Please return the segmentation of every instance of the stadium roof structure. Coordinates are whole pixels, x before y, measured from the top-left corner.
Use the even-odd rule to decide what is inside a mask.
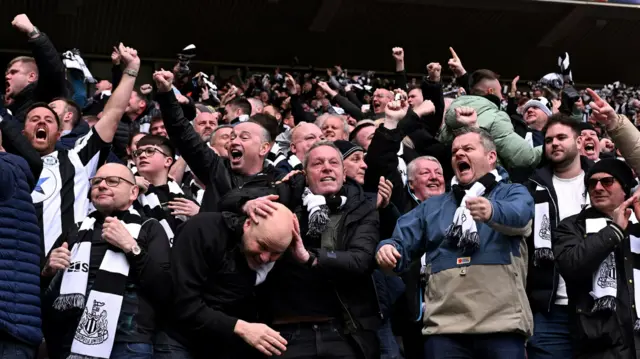
[[[313,64],[317,69],[338,64],[350,69],[395,70],[390,48],[397,46],[405,47],[407,71],[422,74],[427,63],[435,61],[445,65],[449,57],[448,46],[454,47],[468,70],[489,67],[508,79],[516,75],[528,80],[536,80],[545,74],[557,70],[557,56],[566,50],[570,53],[575,81],[582,83],[604,84],[619,80],[629,83],[640,83],[640,50],[637,41],[640,30],[640,8],[584,5],[578,1],[551,2],[516,0],[207,0],[3,0],[0,15],[0,52],[19,53],[28,49],[25,39],[11,28],[10,21],[17,13],[27,13],[35,25],[50,36],[60,52],[76,47],[86,56],[108,58],[113,45],[121,41],[138,49],[144,59],[175,59],[177,51],[192,42],[199,48],[195,61],[241,64],[262,64],[290,66],[296,57],[301,65]]]

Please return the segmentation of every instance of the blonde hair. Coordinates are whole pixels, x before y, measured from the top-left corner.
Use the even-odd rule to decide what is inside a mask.
[[[7,67],[7,70],[16,63],[21,62],[31,68],[29,70],[35,72],[37,76],[38,74],[38,69],[37,64],[35,60],[35,58],[27,56],[18,56],[10,61]]]

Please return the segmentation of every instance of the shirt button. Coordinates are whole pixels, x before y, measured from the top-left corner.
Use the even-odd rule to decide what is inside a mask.
[[[318,326],[314,324],[313,327],[314,330],[317,330],[318,328]]]
[[[577,309],[577,312],[580,313],[583,311],[581,309]]]
[[[624,260],[628,260],[628,258],[626,257],[624,257]]]

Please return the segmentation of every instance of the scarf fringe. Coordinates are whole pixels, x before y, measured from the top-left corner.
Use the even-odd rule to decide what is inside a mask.
[[[471,254],[477,251],[480,246],[480,242],[478,233],[467,230],[460,238],[458,245],[459,248],[462,249],[464,254]]]
[[[637,319],[635,322],[634,327],[633,329],[635,333],[640,333],[640,319]]]
[[[604,297],[596,299],[593,307],[592,312],[607,311],[615,311],[616,309],[616,298],[612,296],[604,296]]]
[[[554,256],[553,251],[549,248],[537,248],[539,249],[535,249],[533,259],[534,265],[535,267],[539,267],[543,262],[553,262],[554,260]]]
[[[479,235],[477,232],[473,232],[469,230],[463,233],[462,225],[457,225],[451,224],[446,234],[446,238],[456,247],[462,250],[464,254],[471,254],[479,249],[480,243]]]
[[[323,233],[330,221],[329,212],[329,207],[326,205],[321,205],[319,210],[313,213],[310,217],[308,227],[309,225],[308,235],[315,237],[319,236]]]
[[[59,311],[63,311],[68,310],[73,308],[77,308],[81,309],[85,307],[85,296],[80,294],[74,293],[76,294],[69,294],[61,295],[55,299],[53,304],[53,308]]]
[[[99,358],[91,356],[89,356],[78,354],[72,353],[66,358],[69,359],[99,359]]]

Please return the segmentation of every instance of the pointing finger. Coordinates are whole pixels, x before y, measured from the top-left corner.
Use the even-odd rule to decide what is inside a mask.
[[[459,58],[457,54],[453,48],[451,46],[449,49],[451,53],[454,60],[459,60]]]
[[[594,91],[590,88],[587,88],[586,91],[593,100],[595,102],[601,102],[602,100],[600,96]]]

